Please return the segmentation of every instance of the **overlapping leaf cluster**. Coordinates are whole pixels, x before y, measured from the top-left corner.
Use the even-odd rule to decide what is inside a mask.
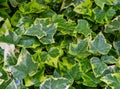
[[[120,34],[120,0],[0,0],[0,88],[3,89],[119,89],[120,87]]]

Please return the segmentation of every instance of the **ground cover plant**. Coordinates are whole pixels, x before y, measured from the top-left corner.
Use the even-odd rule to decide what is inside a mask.
[[[0,0],[0,89],[120,89],[120,27],[120,0]]]

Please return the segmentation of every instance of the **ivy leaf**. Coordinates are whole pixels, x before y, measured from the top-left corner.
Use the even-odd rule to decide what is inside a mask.
[[[101,81],[105,82],[105,83],[113,89],[119,89],[120,85],[120,73],[111,73],[113,74],[108,74],[105,76],[101,78]]]
[[[102,9],[103,9],[105,4],[110,5],[114,5],[112,4],[118,1],[116,0],[94,0],[97,5]]]
[[[26,76],[35,74],[37,69],[37,63],[34,63],[32,57],[29,52],[25,49],[22,49],[20,54],[16,65],[12,66],[11,67],[11,73],[13,74],[14,78],[18,79],[19,80],[20,80],[26,77]]]
[[[120,41],[114,41],[113,44],[114,48],[115,48],[118,55],[120,55]]]
[[[53,37],[56,32],[57,28],[56,30],[57,26],[57,24],[51,24],[51,25],[44,27],[44,31],[45,31],[47,35],[44,37],[40,39],[40,42],[44,44],[50,44],[55,43],[55,41]]]
[[[75,28],[76,24],[74,21],[69,21],[69,22],[64,19],[62,15],[54,15],[52,18],[53,22],[58,24],[57,29],[59,31],[63,34],[65,35],[68,34],[74,36],[73,32]]]
[[[18,36],[15,32],[9,31],[8,30],[7,34],[2,35],[0,38],[0,42],[3,42],[11,44],[17,44],[19,40]]]
[[[46,33],[43,31],[42,26],[41,24],[36,24],[38,25],[32,25],[25,33],[25,35],[31,36],[35,36],[39,39],[40,39],[44,36],[46,36]]]
[[[62,50],[56,47],[51,47],[48,52],[49,55],[54,58],[60,57],[62,54]]]
[[[92,14],[91,5],[92,7],[92,2],[90,0],[86,0],[82,2],[80,4],[74,8],[74,11],[80,14],[87,15],[91,16]]]
[[[99,23],[104,24],[105,23],[109,23],[112,18],[116,13],[114,9],[112,7],[106,10],[104,9],[98,8],[100,7],[95,7],[93,10],[94,14],[95,14],[94,18],[98,24]]]
[[[97,53],[104,55],[108,54],[109,50],[111,49],[111,45],[107,43],[105,38],[103,34],[102,33],[101,31],[90,44],[90,52],[94,54],[98,54]]]
[[[72,56],[77,56],[79,58],[84,58],[90,55],[90,53],[88,51],[88,39],[83,39],[85,40],[81,40],[79,43],[75,44],[70,44],[69,49],[69,54],[74,55]]]
[[[80,71],[80,66],[78,64],[74,64],[76,65],[73,65],[73,67],[69,69],[61,70],[64,71],[63,74],[64,77],[72,81],[76,80],[76,81],[80,79],[82,77],[82,73]]]
[[[68,79],[64,78],[50,78],[46,80],[41,84],[39,89],[69,89],[70,83],[70,81]]]
[[[90,59],[90,61],[94,75],[97,77],[100,77],[103,73],[107,67],[107,65],[98,58],[96,57],[94,57]]]
[[[74,31],[74,33],[81,33],[85,35],[87,37],[91,32],[91,30],[90,30],[88,22],[86,20],[80,19],[82,20],[78,20],[78,24]]]
[[[7,85],[6,89],[17,89],[17,87],[14,80],[12,80],[9,85]]]
[[[86,58],[84,59],[75,59],[79,62],[80,66],[80,72],[85,73],[86,73],[91,70],[91,68],[90,61]]]
[[[21,47],[30,48],[35,48],[39,46],[40,46],[40,44],[39,40],[34,37],[26,36],[22,36],[19,41],[17,45]]]
[[[102,56],[101,59],[104,63],[109,64],[114,64],[118,62],[118,61],[115,57],[111,56],[109,56],[105,55],[107,56]]]
[[[60,48],[56,47],[52,47],[47,51],[49,52],[42,51],[40,54],[40,62],[47,64],[54,67],[57,67],[58,60],[59,58],[63,53],[63,52]]]
[[[107,33],[111,33],[115,31],[120,31],[120,24],[119,26],[120,22],[120,16],[117,16],[117,17],[113,19],[110,23],[110,24],[105,25],[105,32]]]
[[[44,5],[35,1],[30,1],[32,2],[22,4],[19,8],[20,11],[24,14],[36,13],[40,13],[47,9],[47,8],[49,8]]]
[[[5,35],[7,35],[9,30],[11,29],[11,24],[9,20],[7,18],[0,29],[0,36]]]
[[[82,76],[83,81],[83,85],[91,87],[97,87],[97,84],[101,83],[100,82],[99,78],[96,78],[92,72],[88,72],[87,74],[83,73]]]
[[[14,7],[17,7],[18,3],[16,0],[9,0],[11,5]]]

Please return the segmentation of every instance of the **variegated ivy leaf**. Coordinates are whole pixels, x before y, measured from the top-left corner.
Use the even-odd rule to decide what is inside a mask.
[[[57,24],[52,24],[50,25],[43,28],[45,29],[43,29],[46,33],[47,35],[40,39],[40,42],[44,44],[48,44],[55,43],[55,41],[53,37],[57,30]]]
[[[119,26],[120,22],[120,16],[118,16],[112,20],[109,24],[105,25],[105,32],[107,33],[111,33],[115,31],[120,31],[120,24]]]
[[[70,81],[68,79],[64,78],[50,78],[48,79],[47,79],[40,85],[39,89],[69,89],[70,85]]]
[[[114,64],[118,62],[118,59],[114,58],[116,57],[106,55],[104,56],[102,56],[101,59],[104,63],[109,64]]]
[[[60,48],[56,47],[52,47],[47,51],[49,52],[42,51],[40,54],[40,59],[42,60],[39,60],[43,63],[45,63],[52,66],[57,67],[58,60],[59,58],[63,53],[63,52]]]
[[[14,80],[13,80],[7,85],[6,89],[17,89],[17,87]]]
[[[15,51],[15,45],[13,44],[11,44],[0,42],[0,46],[3,50],[4,48],[4,67],[8,72],[9,70],[9,66],[15,65],[16,64]]]
[[[74,8],[74,11],[80,14],[87,15],[91,16],[92,14],[91,5],[92,7],[92,2],[89,0],[84,0],[84,1],[79,4],[79,5]]]
[[[81,40],[79,43],[75,44],[70,44],[69,49],[69,54],[74,55],[72,56],[77,56],[79,58],[84,58],[90,55],[90,53],[88,51],[88,39],[83,39],[85,40]]]
[[[119,89],[120,87],[120,73],[111,73],[113,74],[108,74],[105,76],[101,78],[101,81],[105,82],[105,83],[113,89]]]
[[[107,65],[98,58],[96,57],[94,57],[90,59],[90,61],[94,75],[97,77],[100,77],[103,73],[107,67]]]
[[[44,36],[46,36],[46,33],[44,32],[41,24],[36,24],[38,25],[32,25],[25,33],[25,35],[34,36],[35,36],[39,39],[40,39]]]
[[[9,20],[7,18],[0,29],[0,36],[4,35],[8,35],[8,31],[11,30],[11,24]]]
[[[114,9],[112,7],[108,9],[102,9],[99,7],[95,7],[93,10],[94,16],[95,14],[94,18],[97,23],[102,23],[100,24],[109,23],[110,21],[116,13]]]
[[[19,8],[20,11],[24,14],[36,13],[40,13],[44,11],[45,9],[46,11],[48,7],[47,6],[37,2],[33,0],[32,1],[27,3],[23,3]]]
[[[114,48],[115,48],[118,55],[120,55],[120,41],[114,41],[113,44]]]
[[[9,67],[11,68],[11,72],[14,78],[19,79],[17,80],[22,80],[24,78],[29,75],[32,75],[36,73],[37,67],[38,66],[37,63],[34,63],[32,57],[29,52],[25,49],[22,49],[20,54],[16,65]]]
[[[74,31],[74,33],[81,33],[85,35],[87,37],[91,32],[91,30],[90,30],[88,22],[86,20],[80,19],[82,20],[78,20],[78,24]]]
[[[38,39],[34,37],[28,36],[22,36],[19,41],[18,44],[18,46],[28,48],[35,48],[41,45],[40,44],[40,43]]]
[[[102,9],[103,9],[105,4],[110,5],[114,5],[112,4],[117,2],[117,0],[94,0],[97,5]]]
[[[83,73],[82,75],[83,83],[82,81],[83,85],[90,87],[98,87],[96,86],[100,83],[100,79],[95,77],[93,73],[94,72],[86,72],[88,73]]]
[[[102,33],[101,31],[90,44],[90,52],[94,54],[99,54],[97,53],[104,55],[108,54],[109,50],[110,52],[111,46],[111,45],[107,43],[105,38],[103,34]]]

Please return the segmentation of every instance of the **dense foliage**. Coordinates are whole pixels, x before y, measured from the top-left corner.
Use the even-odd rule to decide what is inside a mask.
[[[120,89],[120,27],[120,0],[0,0],[0,89]]]

